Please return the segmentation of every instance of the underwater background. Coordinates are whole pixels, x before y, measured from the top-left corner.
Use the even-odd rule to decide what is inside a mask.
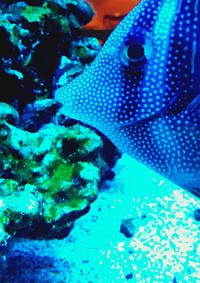
[[[0,81],[1,85],[0,100],[0,283],[101,283],[121,282],[150,283],[200,283],[200,184],[191,190],[186,190],[155,172],[118,149],[106,136],[92,126],[63,115],[61,110],[61,104],[55,100],[54,93],[57,88],[67,85],[86,71],[100,52],[111,32],[126,15],[139,1],[116,2],[71,0],[43,0],[5,1],[1,0],[0,5]],[[196,132],[192,132],[193,137],[199,138]]]

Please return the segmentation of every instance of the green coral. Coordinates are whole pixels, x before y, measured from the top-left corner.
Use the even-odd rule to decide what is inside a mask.
[[[32,101],[36,99],[51,97],[53,78],[60,61],[61,57],[67,55],[71,58],[73,51],[70,47],[77,35],[74,31],[81,29],[83,25],[90,21],[94,14],[89,5],[83,1],[66,1],[46,0],[39,3],[28,1],[16,1],[9,3],[6,1],[0,1],[0,19],[1,45],[0,55],[2,59],[0,64],[1,70],[2,84],[5,85],[10,93],[9,98],[2,92],[0,96],[1,100],[9,103],[17,98],[22,97],[26,94],[26,101]],[[10,85],[13,85],[13,79],[16,85],[15,87],[9,88]],[[84,58],[87,57],[85,53]]]
[[[0,227],[1,231],[0,242],[6,239],[8,236],[18,234],[21,230],[25,236],[27,230],[37,233],[36,238],[43,237],[47,238],[56,237],[64,228],[72,226],[76,218],[80,217],[83,210],[87,207],[96,199],[98,191],[98,185],[100,178],[100,171],[97,165],[99,154],[102,144],[101,138],[89,129],[79,125],[76,125],[68,128],[53,124],[48,124],[36,133],[32,133],[17,128],[1,119],[1,126],[2,130],[0,134],[1,143],[0,150],[0,165],[1,169],[0,178]],[[29,227],[38,227],[39,223],[44,223],[49,226],[46,232],[39,233],[39,229]],[[72,213],[76,213],[76,217],[71,219]]]
[[[37,216],[40,205],[42,202],[42,194],[38,193],[34,185],[27,184],[21,187],[18,182],[10,179],[0,179],[0,231],[0,243],[6,240],[11,235],[16,233],[14,227],[18,227],[18,229],[25,225],[22,220],[23,216],[28,216],[29,220],[27,224],[30,224],[32,219]],[[8,227],[10,223],[14,223],[13,225],[13,229],[10,234],[6,231],[6,227]]]
[[[51,11],[47,6],[46,4],[42,6],[44,7],[31,6],[27,6],[26,9],[23,10],[21,14],[28,22],[38,22],[45,19],[43,18],[51,13]]]

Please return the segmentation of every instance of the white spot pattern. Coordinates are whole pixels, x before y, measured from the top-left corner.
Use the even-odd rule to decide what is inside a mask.
[[[56,99],[64,104],[63,113],[70,117],[91,125],[101,131],[123,151],[128,153],[170,179],[188,189],[199,187],[200,181],[200,113],[199,107],[200,103],[200,38],[196,35],[200,34],[200,6],[198,0],[144,0],[133,10],[127,16],[114,31],[107,41],[91,67],[71,83],[56,91]],[[124,63],[121,59],[124,48],[130,45],[141,46],[148,55],[140,64]]]

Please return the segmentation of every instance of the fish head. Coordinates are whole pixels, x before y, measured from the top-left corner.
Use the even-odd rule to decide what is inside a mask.
[[[154,115],[172,106],[175,108],[183,107],[183,96],[189,96],[192,100],[193,94],[192,89],[188,90],[188,86],[193,87],[195,78],[193,74],[195,67],[195,57],[188,65],[188,58],[197,54],[192,54],[196,40],[190,37],[195,37],[195,29],[194,24],[198,29],[198,22],[186,24],[186,18],[182,17],[181,11],[184,1],[172,0],[144,0],[133,10],[132,10],[113,32],[104,45],[101,51],[91,66],[81,75],[71,83],[63,86],[55,92],[55,98],[63,104],[62,112],[66,115],[70,117],[91,125],[108,135],[109,128],[113,133],[113,128],[132,122],[136,122]],[[191,42],[190,47],[187,41]],[[188,20],[191,21],[191,15]],[[191,10],[187,11],[191,14]]]
[[[181,156],[181,150],[186,149],[185,154],[186,158],[177,164],[181,168],[189,156],[194,159],[193,155],[186,145],[186,139],[193,144],[192,138],[189,133],[198,128],[200,118],[194,117],[198,107],[200,99],[200,37],[200,0],[144,0],[127,15],[111,34],[103,46],[100,52],[90,67],[81,75],[70,83],[56,90],[54,98],[63,104],[61,111],[65,115],[95,127],[110,139],[121,150],[130,154],[160,172],[168,171],[173,172],[180,170],[171,168],[175,165],[170,163],[172,159],[177,160],[176,153]],[[163,152],[163,145],[167,141],[170,148]],[[184,137],[178,137],[180,131],[184,132]],[[194,149],[198,148],[195,139],[194,144]],[[187,127],[187,131],[182,131],[183,127]],[[189,166],[193,168],[193,161]],[[187,109],[191,109],[188,115]],[[170,149],[174,148],[175,153]],[[194,116],[190,120],[190,115]],[[192,107],[196,110],[191,111]]]
[[[148,6],[148,1],[144,1],[128,14],[128,15],[114,31],[104,45],[101,51],[91,66],[85,72],[72,82],[56,90],[55,95],[56,100],[63,104],[62,112],[68,116],[89,124],[105,132],[109,128],[122,123],[139,119],[139,98],[147,64],[153,59],[153,54],[156,47],[153,36],[152,28],[156,19],[156,14],[160,4]]]

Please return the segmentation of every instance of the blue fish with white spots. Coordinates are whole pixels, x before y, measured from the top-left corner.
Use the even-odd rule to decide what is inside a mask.
[[[79,120],[96,128],[106,135],[121,151],[127,153],[169,179],[187,189],[193,191],[200,186],[200,0],[143,0],[135,9],[131,11],[112,33],[91,66],[81,75],[70,83],[56,90],[54,98],[63,104],[62,113],[74,119]]]

